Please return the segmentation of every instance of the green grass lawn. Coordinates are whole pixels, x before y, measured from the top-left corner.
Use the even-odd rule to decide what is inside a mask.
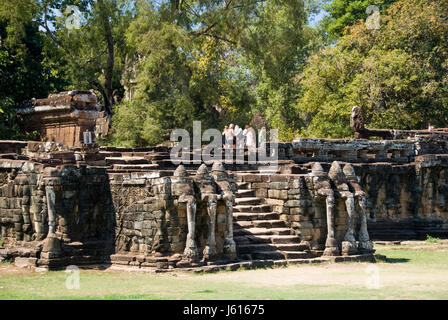
[[[114,271],[80,270],[80,288],[70,290],[65,286],[68,275],[63,271],[39,273],[21,269],[7,264],[0,264],[0,299],[190,299],[194,300],[199,299],[448,299],[448,251],[443,248],[439,250],[417,250],[377,247],[377,252],[388,257],[387,262],[373,263],[348,263],[292,266],[285,268],[246,270],[208,274],[169,273],[161,274]],[[372,279],[376,279],[377,288],[366,287],[372,283]]]

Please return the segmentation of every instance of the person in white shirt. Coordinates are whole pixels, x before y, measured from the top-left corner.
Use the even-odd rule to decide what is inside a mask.
[[[236,139],[236,148],[239,149],[244,149],[244,139],[243,132],[242,128],[241,128],[237,125],[236,124],[234,132]]]
[[[232,124],[230,124],[228,129],[227,129],[225,134],[226,140],[226,146],[227,148],[231,148],[233,146],[234,132],[234,125]]]
[[[227,124],[224,128],[223,132],[222,133],[222,145],[225,146],[226,144],[226,133],[228,129],[228,128]]]
[[[258,139],[259,147],[263,149],[266,147],[266,128],[264,127],[262,127],[259,133]]]
[[[434,130],[434,128],[431,124],[430,122],[428,126],[428,131],[430,131]]]
[[[249,126],[247,125],[246,124],[245,128],[242,133],[244,138],[244,146],[247,147],[247,135]]]
[[[256,143],[255,130],[249,126],[247,126],[246,144],[248,149],[252,152],[255,148],[256,150]]]

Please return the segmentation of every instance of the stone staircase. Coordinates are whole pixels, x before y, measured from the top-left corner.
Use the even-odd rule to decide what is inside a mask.
[[[301,244],[300,237],[295,235],[293,229],[287,227],[284,221],[280,220],[278,213],[272,212],[272,207],[268,204],[264,204],[264,199],[256,197],[255,190],[249,189],[249,183],[238,183],[238,190],[236,197],[234,208],[234,238],[237,248],[237,252],[240,258],[244,260],[269,259],[275,260],[282,259],[291,259],[310,258],[314,257],[307,245]]]
[[[250,183],[239,182],[234,209],[234,239],[236,243],[238,256],[243,260],[274,260],[312,258],[317,256],[310,252],[310,248],[306,245],[301,243],[300,237],[296,236],[293,229],[287,227],[285,223],[273,209],[271,205],[265,203],[263,199],[256,196],[256,191],[250,188]],[[166,172],[170,176],[177,166],[173,165],[170,159],[168,150],[162,148],[155,150],[136,150],[130,149],[120,153],[118,149],[109,148],[101,152],[106,154],[106,162],[113,167],[113,171],[122,172],[132,171],[132,172],[157,170]],[[233,163],[229,164],[223,163],[225,168],[235,174],[259,174],[259,170],[265,167],[254,165]],[[277,172],[285,174],[302,173],[303,168],[298,166],[291,160],[279,160],[279,168]],[[190,175],[194,175],[200,164],[187,164],[185,166]],[[246,151],[245,158],[246,162],[248,156]]]

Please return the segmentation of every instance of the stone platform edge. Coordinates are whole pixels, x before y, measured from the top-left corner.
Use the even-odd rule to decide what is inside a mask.
[[[222,263],[222,264],[210,262],[206,265],[194,267],[160,268],[154,267],[146,267],[127,265],[114,263],[82,264],[76,266],[82,270],[103,270],[136,272],[159,273],[194,273],[198,274],[205,273],[212,273],[222,271],[232,271],[258,269],[285,267],[294,265],[309,264],[335,263],[352,262],[369,262],[373,263],[386,261],[386,256],[372,253],[370,254],[365,254],[345,256],[327,257],[322,257],[303,259],[264,260],[248,260],[233,262]],[[14,262],[16,266],[32,269],[38,272],[43,271],[56,271],[65,270],[65,267],[55,267],[51,268],[43,267],[30,264],[27,258],[16,258]]]
[[[230,271],[273,268],[280,267],[285,267],[294,265],[307,264],[337,263],[346,262],[370,262],[374,263],[378,261],[386,261],[386,256],[378,254],[362,254],[358,255],[329,257],[322,257],[303,259],[261,260],[240,261],[222,264],[212,264],[205,266],[180,268],[166,269],[150,268],[130,266],[126,266],[114,264],[110,266],[110,270],[121,270],[147,272],[161,273],[164,272],[181,272],[204,273],[212,273],[222,271]]]

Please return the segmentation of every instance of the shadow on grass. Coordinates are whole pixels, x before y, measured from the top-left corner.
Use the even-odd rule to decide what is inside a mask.
[[[386,261],[384,262],[393,264],[398,263],[406,263],[410,261],[410,259],[406,258],[386,258]]]
[[[195,291],[194,293],[215,293],[218,291],[214,290],[210,290],[206,289],[206,290]]]

